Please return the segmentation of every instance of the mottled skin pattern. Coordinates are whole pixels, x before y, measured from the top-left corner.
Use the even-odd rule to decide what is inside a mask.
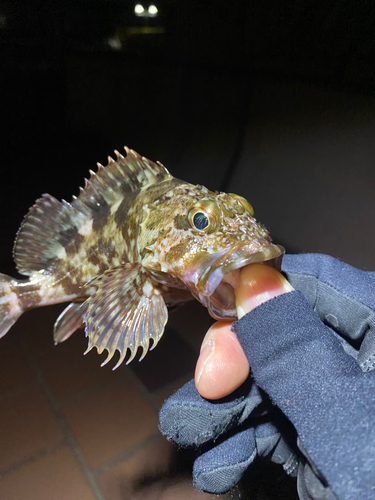
[[[107,348],[111,358],[117,348],[124,359],[128,347],[133,357],[140,344],[146,353],[150,338],[156,343],[162,335],[167,316],[165,304],[170,305],[191,299],[191,293],[214,313],[220,315],[220,300],[215,299],[216,306],[211,308],[210,297],[226,274],[236,268],[239,257],[247,259],[256,254],[259,261],[280,256],[280,250],[270,242],[267,231],[254,220],[250,205],[239,196],[213,192],[202,186],[195,186],[172,177],[162,165],[153,163],[127,148],[127,158],[116,152],[116,161],[110,159],[107,168],[100,166],[97,174],[92,173],[78,199],[74,197],[72,203],[59,202],[49,195],[44,195],[32,208],[17,237],[14,254],[18,269],[30,279],[26,281],[18,281],[0,274],[0,336],[4,334],[23,311],[37,306],[70,301],[81,302],[90,297],[82,308],[76,306],[66,310],[57,322],[57,341],[65,340],[85,319],[87,325],[86,334],[90,337],[89,348],[96,346],[100,352]],[[204,220],[202,228],[195,225],[201,216]]]
[[[246,239],[251,240],[264,240],[268,235],[267,231],[257,223],[246,211],[241,203],[226,193],[215,193],[202,186],[196,186],[186,183],[181,183],[175,179],[171,182],[168,190],[165,195],[157,198],[147,211],[147,217],[141,226],[138,242],[142,245],[142,249],[144,266],[154,270],[158,270],[184,280],[191,266],[198,260],[198,262],[225,249],[241,243]],[[218,229],[210,234],[193,230],[188,221],[188,212],[194,204],[203,200],[214,202],[217,206],[217,216],[221,219]],[[149,230],[157,218],[163,219],[163,229]],[[147,251],[148,247],[153,247],[153,251]]]

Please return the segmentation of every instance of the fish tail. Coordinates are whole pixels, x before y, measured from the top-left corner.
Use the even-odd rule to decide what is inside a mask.
[[[4,336],[21,315],[24,311],[17,288],[17,280],[6,275],[0,273],[0,338]]]

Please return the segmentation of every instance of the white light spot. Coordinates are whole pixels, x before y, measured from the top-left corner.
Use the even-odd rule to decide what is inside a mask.
[[[122,46],[122,43],[119,37],[118,36],[108,37],[107,42],[108,46],[113,50],[121,50]]]
[[[150,5],[148,9],[148,13],[152,16],[156,16],[158,14],[158,10],[156,6],[154,5]]]
[[[134,13],[137,15],[141,15],[143,14],[145,9],[144,8],[141,4],[136,4],[134,8]]]
[[[92,230],[93,220],[92,218],[87,220],[86,220],[80,227],[78,231],[79,234],[83,236],[87,236],[91,234]]]

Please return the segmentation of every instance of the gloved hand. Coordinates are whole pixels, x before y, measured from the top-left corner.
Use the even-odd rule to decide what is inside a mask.
[[[210,402],[200,397],[191,381],[166,402],[160,414],[160,429],[167,437],[184,446],[193,445],[200,446],[200,455],[194,465],[194,481],[198,489],[218,493],[226,491],[237,482],[243,472],[257,455],[269,455],[273,460],[285,463],[284,468],[294,474],[299,460],[298,489],[301,498],[334,498],[332,491],[340,498],[375,498],[375,440],[374,417],[375,383],[374,372],[364,373],[373,369],[375,356],[374,314],[375,300],[375,274],[359,271],[330,257],[322,255],[299,255],[284,257],[283,271],[294,287],[300,289],[306,298],[298,291],[279,296],[259,306],[235,324],[235,330],[251,366],[256,385],[249,381],[224,401]],[[281,412],[277,412],[257,385],[262,388],[293,424],[302,442],[300,446],[307,460],[294,457],[296,438]],[[331,328],[326,327],[312,309],[311,304],[319,315]]]
[[[296,475],[299,463],[297,456],[296,434],[283,416],[271,403],[266,395],[250,379],[229,398],[222,399],[217,402],[209,401],[199,396],[193,379],[165,402],[160,414],[160,430],[167,438],[184,447],[193,446],[199,447],[200,453],[194,464],[193,474],[195,487],[200,490],[218,494],[226,492],[238,483],[247,468],[257,456],[268,457],[276,463],[283,464],[285,471],[292,475]]]

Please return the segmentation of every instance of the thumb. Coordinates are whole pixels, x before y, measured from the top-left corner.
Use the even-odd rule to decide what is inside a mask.
[[[204,338],[200,355],[196,366],[195,379],[196,387],[202,396],[209,399],[219,399],[229,394],[239,387],[246,379],[249,373],[249,364],[235,333],[231,329],[231,322],[218,322],[211,327]],[[285,278],[273,268],[260,264],[252,264],[241,270],[240,287],[236,289],[236,295],[237,313],[239,318],[262,303],[276,296],[294,290]]]

